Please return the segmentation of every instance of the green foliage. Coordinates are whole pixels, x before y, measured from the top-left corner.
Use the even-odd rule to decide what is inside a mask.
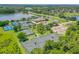
[[[74,54],[79,54],[79,46],[77,45],[73,47],[70,51]]]
[[[52,33],[50,25],[44,25],[40,23],[41,24],[35,24],[37,25],[30,26],[30,28],[35,34],[37,36],[48,35],[46,34]]]
[[[40,34],[44,34],[46,31],[46,29],[44,25],[42,24],[38,24],[36,27],[37,32]]]
[[[66,53],[62,50],[55,49],[51,50],[50,49],[50,54],[62,54]]]
[[[65,18],[67,17],[63,14],[65,13],[60,13],[59,16],[61,18]]]
[[[50,29],[53,25],[53,23],[49,23],[48,26]]]
[[[19,24],[18,26],[14,26],[14,31],[16,32],[21,31],[21,26]]]
[[[77,25],[79,25],[79,21],[77,21]]]
[[[11,32],[5,32],[0,29],[1,30],[0,35],[0,54],[20,54],[25,53],[25,50],[24,49],[19,42],[19,41],[14,32],[13,31]]]
[[[5,8],[0,8],[0,14],[7,14],[14,13],[16,11],[12,8],[8,8],[4,7]]]
[[[53,51],[55,49],[60,51],[60,47],[59,42],[56,42],[49,40],[47,41],[46,42],[46,43],[43,49],[44,51],[44,53],[54,53],[50,51]]]
[[[23,42],[29,39],[27,37],[25,34],[26,33],[21,32],[18,34],[18,38],[19,38],[21,42]]]
[[[18,26],[14,26],[14,31],[17,32],[19,31]]]
[[[21,21],[26,21],[26,18],[22,18]]]
[[[51,53],[56,54],[68,54],[66,53],[71,54],[79,54],[79,25],[77,24],[73,24],[75,25],[70,26],[67,30],[65,35],[64,36],[60,36],[59,41],[55,42],[50,40],[46,42],[46,43],[42,49],[43,49],[43,53],[48,54],[48,53],[53,54]],[[34,52],[33,51],[33,53],[34,53]]]
[[[78,50],[79,46],[78,48],[79,42],[78,44],[79,38],[79,32],[78,25],[76,24],[73,25],[75,26],[71,26],[68,28],[64,37],[60,38],[61,40],[60,41],[62,44],[62,50],[66,51],[64,52],[67,53],[79,53],[79,48]],[[64,42],[61,42],[62,41]],[[64,43],[64,44],[63,45],[63,43]]]
[[[36,48],[32,50],[31,53],[34,54],[43,54],[43,50],[40,48]]]
[[[7,20],[3,21],[0,21],[0,27],[4,26],[9,24],[9,21]]]

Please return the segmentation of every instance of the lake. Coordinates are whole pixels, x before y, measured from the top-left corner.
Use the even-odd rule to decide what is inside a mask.
[[[18,20],[22,18],[29,18],[33,15],[31,14],[26,14],[20,13],[16,13],[14,14],[0,14],[0,21],[7,20]]]

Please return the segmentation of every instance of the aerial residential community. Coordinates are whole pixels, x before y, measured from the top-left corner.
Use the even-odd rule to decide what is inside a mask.
[[[0,54],[79,54],[79,5],[0,5]]]

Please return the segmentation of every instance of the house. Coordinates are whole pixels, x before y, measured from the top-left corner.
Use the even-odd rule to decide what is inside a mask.
[[[6,31],[13,30],[13,27],[11,26],[7,25],[2,28]]]
[[[45,22],[45,18],[43,17],[39,17],[37,18],[32,20],[32,23],[37,24]]]
[[[25,35],[31,35],[35,34],[31,31],[27,29],[28,30],[22,30],[23,33],[25,33]]]
[[[32,26],[32,23],[27,21],[20,21],[18,22],[20,26],[21,24],[21,29],[27,29],[31,24]]]
[[[60,22],[59,20],[53,20],[53,24],[54,26],[58,26]]]
[[[60,26],[53,27],[51,28],[53,32],[57,33],[58,34],[64,34],[67,28],[68,27],[66,27],[62,25],[58,25]]]

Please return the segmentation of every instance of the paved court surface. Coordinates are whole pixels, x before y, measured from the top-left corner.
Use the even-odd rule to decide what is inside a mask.
[[[46,41],[48,40],[52,40],[57,41],[58,39],[58,35],[54,34],[49,34],[49,35],[38,37],[32,40],[27,41],[23,43],[22,43],[25,49],[29,52],[33,51],[32,50],[32,49],[37,48],[43,47]]]

